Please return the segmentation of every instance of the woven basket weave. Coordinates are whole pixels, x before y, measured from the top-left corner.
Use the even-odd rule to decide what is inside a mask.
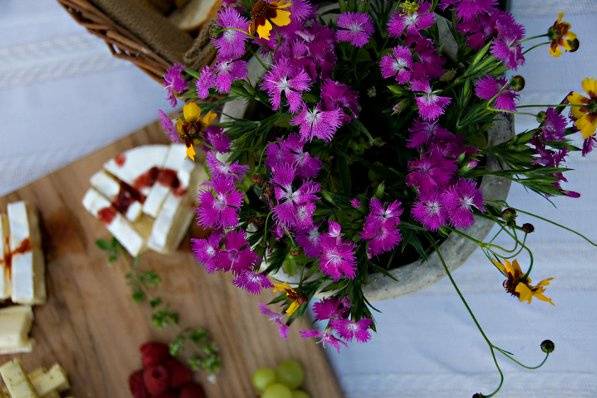
[[[197,69],[212,62],[215,55],[215,51],[210,44],[209,37],[210,23],[205,24],[200,31],[198,36],[194,38],[188,33],[181,30],[150,6],[138,0],[57,0],[75,20],[90,32],[104,41],[113,55],[118,58],[130,61],[157,81],[161,81],[164,73],[169,66],[174,63],[182,63],[192,68]]]

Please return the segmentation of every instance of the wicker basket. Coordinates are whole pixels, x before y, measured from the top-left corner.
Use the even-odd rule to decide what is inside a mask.
[[[115,57],[129,61],[133,63],[157,81],[161,81],[163,73],[172,64],[178,62],[197,69],[204,65],[211,63],[215,55],[215,51],[209,43],[209,35],[210,23],[205,23],[195,38],[177,27],[148,4],[139,0],[57,0],[77,22],[83,26],[91,33],[105,41],[110,51]]]

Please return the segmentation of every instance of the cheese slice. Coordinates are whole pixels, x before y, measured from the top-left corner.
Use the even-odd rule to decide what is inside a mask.
[[[144,248],[144,239],[122,215],[117,212],[112,220],[106,227],[111,234],[116,238],[129,253],[134,257],[138,256]],[[93,188],[91,188],[86,193],[83,199],[83,205],[87,211],[97,218],[101,210],[107,208],[111,207],[110,202]]]
[[[13,303],[30,304],[40,304],[46,302],[44,259],[40,247],[40,235],[36,212],[23,201],[11,203],[7,206],[7,211],[10,236],[9,241],[12,254],[11,275],[11,298]]]
[[[20,305],[16,305],[0,309],[0,354],[4,354],[26,352],[31,352],[33,344],[29,337],[29,333],[33,322],[33,313],[30,306]]]
[[[0,366],[0,374],[7,388],[11,398],[39,398],[25,373],[22,368],[18,359],[14,359]]]
[[[169,149],[166,159],[163,165],[163,169],[174,170],[180,183],[179,189],[186,190],[189,186],[191,175],[196,167],[194,163],[186,157],[186,146],[182,144],[172,144]],[[168,186],[162,184],[158,181],[151,189],[143,206],[143,212],[155,218],[168,194],[172,189]]]
[[[0,301],[9,298],[11,294],[10,283],[10,270],[8,262],[10,249],[9,246],[9,237],[8,220],[5,214],[0,214]]]
[[[58,364],[54,364],[49,370],[39,369],[29,374],[28,377],[36,392],[40,397],[44,398],[53,396],[59,396],[59,392],[67,390],[70,388],[66,373],[62,367]]]
[[[99,171],[90,178],[90,185],[107,198],[112,201],[117,197],[121,189],[119,182],[103,171]],[[142,210],[142,204],[134,200],[129,206],[125,215],[129,221],[134,222],[141,216]]]
[[[149,238],[148,245],[151,249],[165,254],[170,253],[178,247],[186,232],[193,218],[193,211],[188,201],[171,193],[167,197],[158,216],[155,221]]]
[[[104,164],[104,169],[122,181],[134,186],[137,179],[154,167],[162,167],[168,154],[169,146],[165,145],[145,145],[128,150],[114,158]],[[149,193],[151,187],[142,187],[141,192],[146,195]]]

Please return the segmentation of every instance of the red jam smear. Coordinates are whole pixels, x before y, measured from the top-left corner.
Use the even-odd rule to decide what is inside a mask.
[[[126,157],[124,153],[119,153],[114,159],[115,163],[120,167],[122,167],[125,163],[126,161]]]
[[[118,212],[125,215],[131,205],[135,202],[144,203],[147,197],[140,192],[144,188],[148,188],[158,183],[171,189],[174,195],[181,196],[188,192],[181,186],[181,182],[176,171],[168,168],[160,168],[154,166],[139,176],[134,180],[132,185],[119,181],[120,187],[119,192],[112,202],[110,208],[102,209],[103,215],[99,214],[98,216],[105,224],[109,224],[115,216],[112,212]]]
[[[26,237],[20,244],[16,249],[12,251],[8,250],[4,253],[4,262],[6,269],[6,271],[10,277],[10,275],[12,268],[12,260],[15,255],[22,254],[26,253],[32,250],[32,245],[30,239]],[[9,242],[7,237],[4,244],[7,249]]]
[[[104,224],[108,225],[113,221],[116,216],[117,212],[115,211],[117,210],[112,207],[107,207],[100,210],[99,209],[98,215],[98,219],[104,223]]]
[[[153,167],[135,179],[133,186],[134,188],[139,190],[146,187],[152,187],[156,182],[171,189],[176,195],[182,195],[187,190],[180,192],[181,182],[175,169]]]
[[[119,212],[123,214],[127,212],[129,208],[134,202],[138,202],[142,204],[145,202],[146,198],[140,191],[127,184],[124,182],[120,181],[120,187],[119,191],[117,195],[112,202],[112,206]]]

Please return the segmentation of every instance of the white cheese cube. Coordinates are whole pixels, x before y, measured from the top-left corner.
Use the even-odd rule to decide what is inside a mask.
[[[18,359],[14,359],[0,366],[0,374],[7,388],[11,398],[36,398],[40,397],[36,393],[28,378],[22,368]]]
[[[10,268],[11,278],[11,298],[14,303],[29,304],[40,304],[45,302],[46,297],[43,254],[40,249],[40,236],[36,213],[23,202],[14,202],[7,205],[8,220],[10,235],[11,264]]]
[[[29,338],[29,334],[33,320],[33,313],[30,306],[20,305],[16,305],[0,309],[0,354],[6,354],[28,352],[32,351],[32,343]]]

